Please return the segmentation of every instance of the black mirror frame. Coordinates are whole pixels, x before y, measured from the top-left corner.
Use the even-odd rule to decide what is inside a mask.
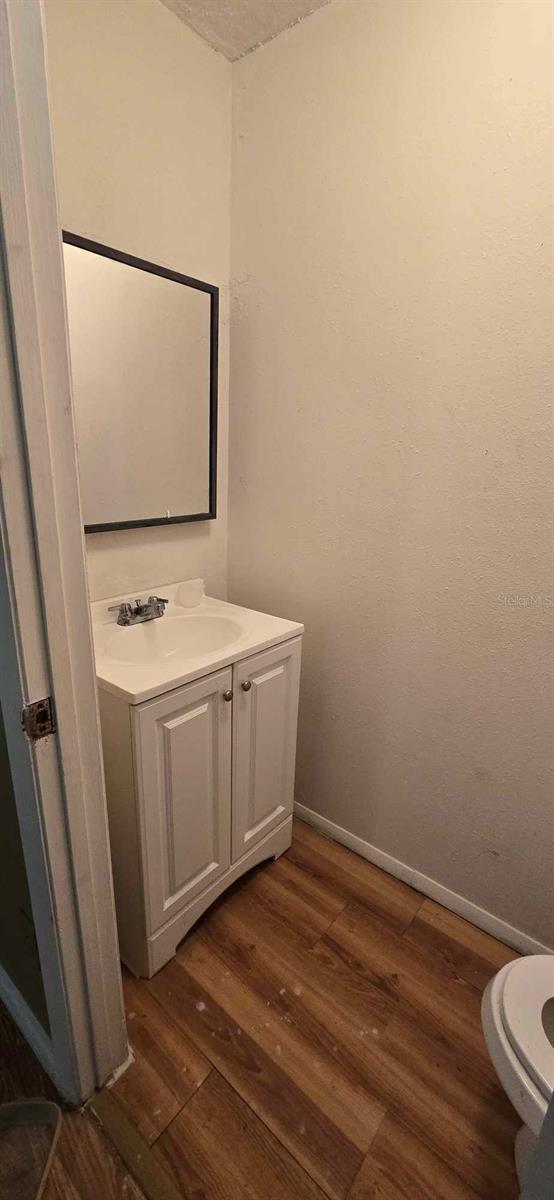
[[[177,516],[84,525],[84,533],[91,533],[210,520],[216,519],[217,480],[218,374],[219,292],[218,287],[139,258],[63,229],[62,234],[63,242],[104,256],[128,265],[205,292],[210,295],[210,375],[209,398],[209,508],[207,512]]]

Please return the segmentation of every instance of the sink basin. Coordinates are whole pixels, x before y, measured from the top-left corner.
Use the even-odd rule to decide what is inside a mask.
[[[91,609],[98,686],[136,706],[178,687],[302,633],[303,625],[206,596],[202,578],[166,584],[156,582],[143,590],[143,595],[158,595],[168,599],[163,617],[131,626],[117,626],[114,612],[122,601],[132,601],[137,592],[93,602]]]
[[[161,618],[128,627],[116,626],[104,645],[103,654],[115,662],[143,665],[180,658],[191,659],[220,650],[232,644],[241,636],[242,630],[238,622],[224,615],[203,613]]]

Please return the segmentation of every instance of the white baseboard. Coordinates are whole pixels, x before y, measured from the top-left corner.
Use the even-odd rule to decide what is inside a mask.
[[[455,892],[348,831],[300,803],[295,803],[295,815],[332,839],[344,845],[369,861],[455,913],[522,954],[553,954],[554,950],[517,929]]]

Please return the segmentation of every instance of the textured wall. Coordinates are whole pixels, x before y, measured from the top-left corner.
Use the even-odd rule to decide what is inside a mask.
[[[550,5],[534,0],[375,1],[337,0],[234,66],[233,308],[230,598],[301,620],[306,624],[298,761],[298,798],[313,809],[528,933],[551,944],[552,817],[550,681],[547,632],[553,613],[549,538],[550,328],[549,278],[550,100]]]
[[[230,229],[231,66],[156,0],[46,0],[46,23],[55,150],[62,224],[70,230],[216,284],[221,288],[218,520],[211,522],[89,535],[87,539],[89,578],[92,599],[203,574],[213,595],[226,594],[228,375],[228,299]]]

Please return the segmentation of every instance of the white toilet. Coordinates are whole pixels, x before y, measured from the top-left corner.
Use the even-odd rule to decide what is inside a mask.
[[[519,1180],[522,1184],[525,1161],[536,1143],[554,1086],[554,955],[537,955],[519,959],[504,966],[488,984],[482,1000],[482,1024],[487,1047],[501,1084],[523,1123],[516,1137],[515,1158]]]

